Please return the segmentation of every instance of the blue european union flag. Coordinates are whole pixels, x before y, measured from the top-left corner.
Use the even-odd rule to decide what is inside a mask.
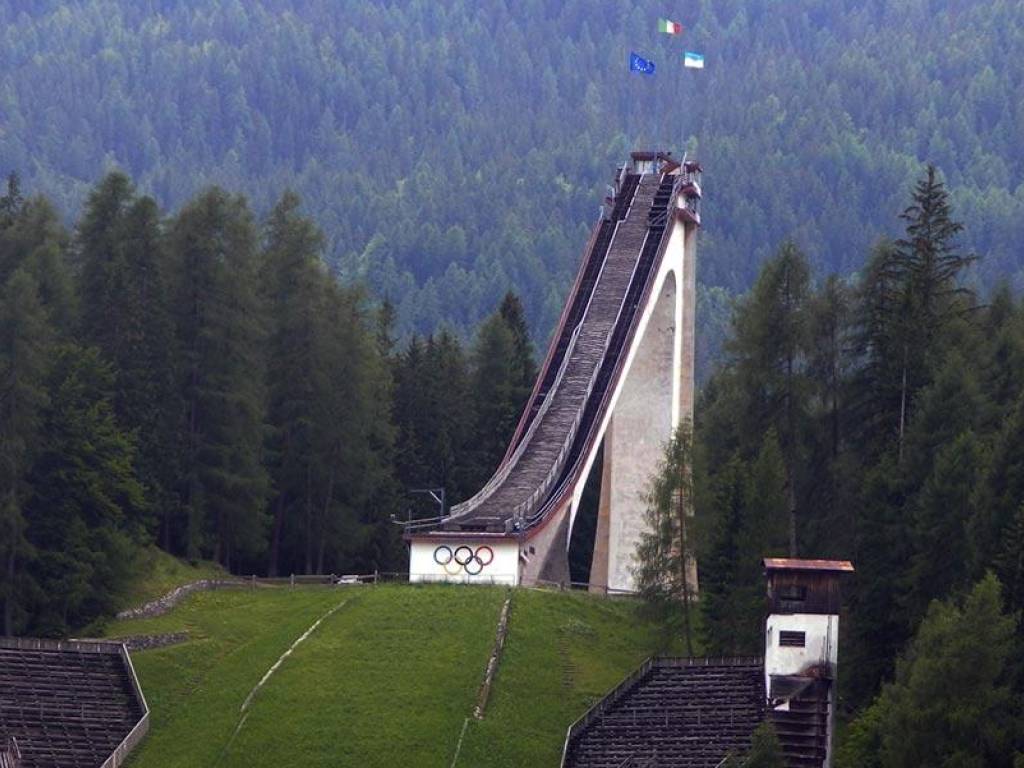
[[[655,70],[655,63],[651,61],[647,60],[632,51],[630,54],[629,61],[630,71],[639,72],[645,74],[654,74]]]

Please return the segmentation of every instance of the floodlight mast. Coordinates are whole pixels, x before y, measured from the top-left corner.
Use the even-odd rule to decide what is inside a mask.
[[[440,514],[436,520],[440,521],[444,519],[446,507],[446,496],[444,487],[432,488],[410,489],[406,494],[425,494],[430,496],[433,500],[439,504],[440,510]],[[403,522],[395,519],[395,515],[392,515],[392,521],[400,525],[407,526],[415,522],[421,522],[412,520],[412,509],[410,506],[407,510],[408,517],[407,521]]]

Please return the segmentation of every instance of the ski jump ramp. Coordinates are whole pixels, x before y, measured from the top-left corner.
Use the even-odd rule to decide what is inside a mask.
[[[682,419],[692,419],[694,392],[694,335],[696,247],[700,224],[701,168],[695,161],[673,159],[668,152],[635,152],[617,172],[611,192],[585,249],[583,260],[531,395],[502,462],[481,490],[441,518],[408,524],[405,536],[410,545],[410,579],[414,581],[451,581],[531,585],[540,581],[569,582],[568,545],[586,481],[603,444],[601,495],[590,582],[595,589],[633,591],[633,555],[644,524],[645,494],[668,440]]]

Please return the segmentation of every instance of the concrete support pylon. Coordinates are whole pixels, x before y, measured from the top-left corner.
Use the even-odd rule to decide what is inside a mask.
[[[598,518],[590,577],[591,591],[634,590],[635,550],[646,525],[647,493],[666,444],[682,419],[692,420],[694,396],[694,333],[696,288],[695,273],[696,228],[675,221],[652,292],[645,307],[634,343],[602,428],[604,450]],[[581,475],[583,479],[575,497],[577,503],[590,467],[591,458]],[[696,565],[692,565],[691,586],[696,590]]]

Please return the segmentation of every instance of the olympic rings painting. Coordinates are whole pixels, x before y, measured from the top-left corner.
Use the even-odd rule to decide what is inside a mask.
[[[434,550],[433,557],[435,563],[443,568],[446,575],[455,576],[463,572],[470,576],[480,575],[484,568],[492,563],[494,559],[494,551],[490,546],[482,545],[474,549],[466,545],[461,545],[453,549],[446,545],[440,545]]]

